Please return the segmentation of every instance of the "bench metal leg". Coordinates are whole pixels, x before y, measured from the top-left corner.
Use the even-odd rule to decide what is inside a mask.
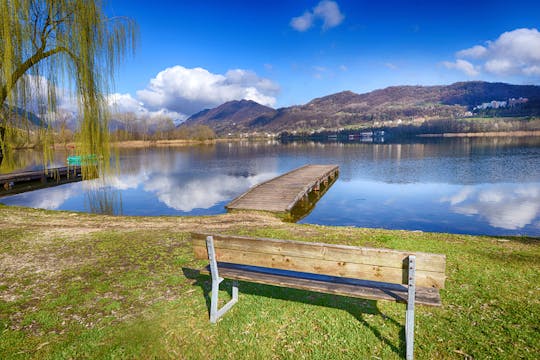
[[[219,285],[224,279],[218,276],[219,275],[213,242],[213,236],[208,236],[206,240],[210,265],[212,280],[211,300],[210,315],[210,322],[216,323],[218,319],[222,316],[238,301],[238,280],[233,280],[232,291],[232,299],[220,309],[218,309],[218,301]]]
[[[220,309],[218,309],[218,301],[219,283],[222,281],[212,281],[211,307],[210,314],[210,322],[216,323],[218,319],[226,313],[232,306],[238,302],[238,281],[233,280],[232,295],[232,299]]]
[[[406,313],[405,333],[406,341],[406,360],[413,360],[414,344],[414,318],[415,296],[415,256],[411,255],[409,256],[408,279],[408,299]]]

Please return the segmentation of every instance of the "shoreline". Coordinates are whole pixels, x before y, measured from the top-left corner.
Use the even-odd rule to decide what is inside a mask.
[[[211,145],[221,141],[219,139],[205,140],[188,140],[176,139],[174,140],[131,140],[115,142],[110,143],[111,147],[116,148],[132,148],[155,147],[179,147],[195,145]]]
[[[540,136],[540,130],[530,130],[528,131],[513,131],[491,132],[487,132],[465,133],[453,133],[431,134],[423,134],[415,135],[418,137],[434,138],[439,137],[450,137],[448,138],[455,137],[519,137],[536,136]]]
[[[111,148],[139,148],[162,147],[180,147],[196,145],[212,145],[221,142],[235,142],[240,141],[243,139],[233,138],[229,139],[219,138],[220,139],[204,140],[185,140],[181,139],[167,140],[128,140],[124,141],[110,142]],[[76,143],[72,142],[64,144],[54,144],[53,147],[56,150],[76,147]],[[20,151],[26,148],[21,148]]]
[[[182,139],[164,140],[131,140],[110,142],[111,148],[141,148],[164,147],[181,147],[197,145],[213,145],[217,143],[249,141],[265,141],[269,139],[222,138],[217,138],[209,140],[187,140]],[[497,137],[531,137],[540,136],[540,130],[530,130],[526,131],[512,131],[490,132],[463,133],[419,134],[412,136],[412,138],[416,137],[423,138],[475,138],[484,137],[488,138]],[[58,150],[72,148],[76,146],[75,142],[70,142],[65,144],[55,143],[51,148]],[[21,150],[36,149],[35,145],[30,145],[16,148],[15,150]]]

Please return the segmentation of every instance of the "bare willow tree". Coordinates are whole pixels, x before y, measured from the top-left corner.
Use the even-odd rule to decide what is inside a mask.
[[[106,161],[109,157],[107,118],[107,95],[111,90],[115,72],[122,61],[134,48],[137,31],[136,24],[131,19],[120,17],[109,17],[105,14],[104,5],[100,0],[0,0],[0,130],[0,145],[4,155],[10,148],[10,132],[20,129],[13,114],[32,105],[42,119],[53,117],[57,109],[59,91],[64,96],[69,93],[77,104],[78,130],[78,153],[83,154],[94,154]]]

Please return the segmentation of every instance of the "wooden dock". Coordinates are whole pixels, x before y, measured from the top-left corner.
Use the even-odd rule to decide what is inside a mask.
[[[306,165],[255,186],[233,200],[225,207],[229,210],[253,210],[283,213],[291,212],[294,206],[303,199],[308,199],[310,193],[314,191],[319,191],[321,187],[327,185],[337,178],[339,170],[338,165]]]
[[[5,196],[39,189],[74,182],[81,181],[82,179],[80,166],[71,166],[67,167],[63,167],[47,169],[47,173],[43,170],[33,171],[25,171],[6,174],[0,174],[0,196]]]

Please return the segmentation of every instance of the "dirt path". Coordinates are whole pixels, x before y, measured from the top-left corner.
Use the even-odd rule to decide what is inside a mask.
[[[187,231],[201,230],[201,227],[214,231],[242,227],[250,228],[270,225],[277,226],[281,224],[285,226],[290,225],[282,222],[277,218],[269,214],[257,213],[246,213],[242,212],[212,216],[182,217],[145,217],[123,216],[94,215],[81,213],[58,211],[46,211],[24,208],[8,207],[0,207],[0,227],[6,228],[33,229],[51,230],[56,229],[80,233],[111,229],[121,230],[152,229]]]

